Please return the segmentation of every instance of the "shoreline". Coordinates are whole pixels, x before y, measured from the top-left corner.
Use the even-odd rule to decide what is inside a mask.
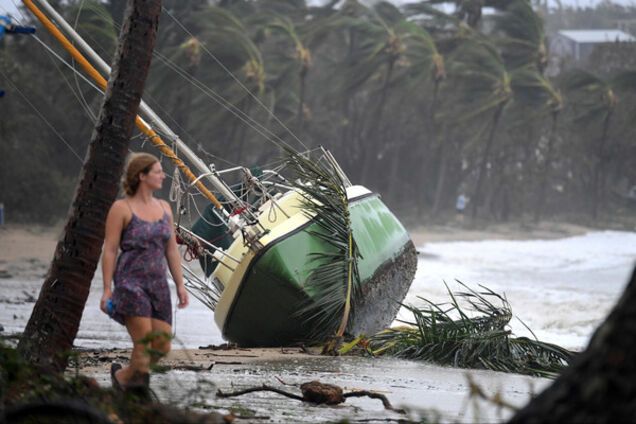
[[[595,231],[618,230],[614,228],[596,228],[561,222],[548,221],[530,225],[516,222],[487,224],[475,227],[459,222],[449,222],[444,224],[426,225],[405,225],[413,241],[416,246],[431,242],[476,241],[483,240],[514,240],[555,239],[576,236]],[[25,224],[7,224],[0,227],[0,271],[17,262],[39,262],[47,264],[51,261],[58,241],[63,233],[63,227],[59,225],[45,226],[38,224],[29,225]]]
[[[481,241],[486,240],[550,240],[583,235],[589,232],[615,230],[594,228],[571,223],[545,221],[538,224],[519,223],[515,222],[487,224],[473,227],[468,224],[459,222],[451,222],[443,224],[424,226],[422,225],[407,227],[409,233],[416,246],[429,242]]]

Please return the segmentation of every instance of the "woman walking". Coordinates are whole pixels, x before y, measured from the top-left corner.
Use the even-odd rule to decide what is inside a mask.
[[[108,214],[106,222],[104,249],[102,261],[104,291],[99,307],[120,324],[125,325],[133,343],[133,348],[129,364],[126,368],[114,362],[111,367],[111,379],[115,389],[124,390],[135,387],[148,386],[150,365],[159,359],[156,355],[149,357],[147,349],[165,354],[169,352],[172,320],[171,301],[166,272],[166,262],[176,284],[179,309],[188,306],[188,294],[184,286],[179,253],[173,227],[173,217],[169,203],[154,197],[154,192],[161,189],[165,176],[158,158],[145,152],[131,155],[127,164],[122,183],[126,196],[114,202]],[[149,335],[154,336],[148,347]],[[114,291],[110,288],[114,281]]]

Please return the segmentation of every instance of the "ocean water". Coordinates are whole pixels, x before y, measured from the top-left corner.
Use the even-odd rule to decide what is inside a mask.
[[[425,304],[418,296],[437,303],[448,302],[449,298],[447,288],[454,292],[464,290],[456,279],[476,290],[482,285],[506,297],[516,318],[511,323],[512,329],[517,336],[532,336],[519,320],[528,326],[540,340],[558,344],[569,349],[580,350],[584,349],[592,333],[608,313],[622,292],[636,263],[636,232],[604,231],[555,240],[506,241],[500,240],[430,243],[418,247],[420,255],[416,277],[404,303],[421,306]],[[408,319],[411,314],[402,309],[398,317]]]

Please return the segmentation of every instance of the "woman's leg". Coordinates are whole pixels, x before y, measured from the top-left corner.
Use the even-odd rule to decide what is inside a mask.
[[[138,384],[140,381],[131,381],[134,376],[136,380],[139,374],[149,373],[150,359],[147,350],[149,346],[141,341],[153,330],[152,323],[152,319],[148,317],[126,317],[125,325],[133,342],[133,349],[131,355],[129,366],[123,368],[116,373],[116,377],[120,384],[124,385],[131,384]]]
[[[164,321],[156,319],[151,319],[152,332],[156,335],[155,336],[152,341],[151,346],[153,350],[156,354],[151,355],[151,365],[156,364],[160,358],[168,354],[171,349],[171,340],[172,332],[171,325]]]

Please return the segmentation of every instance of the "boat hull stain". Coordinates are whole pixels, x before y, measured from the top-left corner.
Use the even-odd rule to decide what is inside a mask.
[[[354,317],[348,330],[353,335],[372,335],[390,326],[397,314],[414,278],[417,267],[417,252],[413,243],[410,239],[395,259],[385,262],[362,288],[362,294],[354,304]]]

